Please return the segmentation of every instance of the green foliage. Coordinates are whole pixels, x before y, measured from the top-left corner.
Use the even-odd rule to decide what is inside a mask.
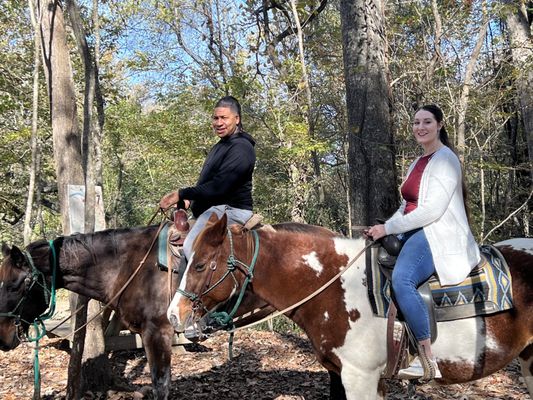
[[[192,185],[196,180],[207,151],[213,141],[208,126],[209,116],[204,114],[201,118],[197,110],[198,104],[193,104],[189,93],[185,92],[179,96],[165,109],[141,105],[134,99],[125,100],[109,108],[104,156],[105,166],[106,210],[110,219],[118,226],[139,225],[145,223],[151,216],[162,195],[177,188]]]
[[[338,1],[329,2],[318,18],[304,28],[304,50],[312,97],[310,114],[302,79],[302,68],[294,35],[289,35],[273,49],[268,47],[271,39],[289,27],[288,14],[269,9],[269,35],[261,23],[260,2],[174,1],[148,1],[138,2],[110,0],[100,4],[101,43],[100,78],[106,104],[103,149],[105,210],[110,227],[141,225],[149,220],[162,194],[195,183],[209,148],[217,141],[210,128],[210,114],[215,100],[229,93],[242,101],[244,128],[256,138],[257,163],[254,178],[254,208],[270,222],[289,221],[297,211],[307,221],[344,232],[348,226],[346,144],[347,128],[341,31]],[[479,239],[525,201],[529,192],[526,137],[516,105],[517,70],[508,57],[509,43],[498,18],[509,11],[490,2],[493,27],[477,63],[466,116],[466,148],[464,165],[474,231]],[[398,173],[402,174],[419,152],[411,133],[411,115],[417,103],[436,102],[445,110],[447,131],[456,141],[458,106],[466,66],[481,19],[478,3],[437,2],[443,26],[440,53],[436,54],[435,18],[429,2],[390,2],[386,4],[388,49]],[[20,242],[22,214],[27,196],[32,91],[33,41],[26,3],[10,0],[0,4],[0,102],[0,238]],[[39,180],[41,191],[40,215],[34,222],[34,237],[52,236],[60,231],[46,90],[41,73],[39,131],[42,159]],[[523,233],[528,217],[521,214],[490,236],[489,241]],[[70,43],[80,103],[83,87],[81,66],[74,43]],[[315,0],[298,1],[298,10],[302,22],[319,3]],[[82,2],[82,12],[89,34],[89,43],[94,43],[93,25],[89,20],[90,2]],[[312,154],[319,159],[320,177],[315,173]]]

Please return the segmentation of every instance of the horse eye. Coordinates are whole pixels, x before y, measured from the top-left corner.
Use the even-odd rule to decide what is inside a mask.
[[[206,268],[205,264],[198,264],[196,265],[195,266],[195,270],[198,272],[202,272]]]
[[[23,277],[12,281],[2,281],[0,284],[0,289],[6,288],[4,289],[8,291],[8,292],[13,291],[20,290],[23,284],[27,287],[31,281],[32,280],[28,277]]]

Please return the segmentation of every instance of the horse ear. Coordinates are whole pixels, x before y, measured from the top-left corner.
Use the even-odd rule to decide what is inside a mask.
[[[211,225],[219,221],[218,215],[214,212],[213,212],[210,217],[208,221],[210,224]]]
[[[204,231],[203,239],[208,243],[214,246],[217,246],[221,244],[227,232],[227,216],[225,212],[219,220],[218,217],[214,212],[210,217],[208,222]]]
[[[9,248],[9,246],[3,244],[2,249],[2,251],[5,257],[10,256],[11,259],[14,266],[21,266],[25,260],[25,258],[21,250],[16,246]]]
[[[9,246],[4,242],[2,242],[2,255],[5,257],[9,256],[11,250]]]

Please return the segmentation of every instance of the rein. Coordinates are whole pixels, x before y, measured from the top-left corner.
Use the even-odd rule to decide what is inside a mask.
[[[371,247],[375,242],[371,241],[357,254],[352,258],[344,268],[319,288],[307,296],[296,303],[280,311],[274,313],[259,320],[236,329],[233,322],[233,317],[241,303],[244,296],[245,291],[253,277],[253,271],[258,257],[259,249],[259,237],[256,231],[250,231],[254,234],[255,242],[255,250],[250,266],[235,258],[232,235],[230,229],[227,229],[230,245],[230,254],[227,260],[228,269],[218,281],[214,285],[209,287],[199,295],[179,289],[177,291],[194,303],[201,304],[201,297],[208,293],[221,283],[231,273],[235,282],[236,280],[233,274],[237,263],[245,268],[246,279],[241,288],[238,299],[230,313],[224,312],[214,312],[204,309],[209,316],[214,319],[232,335],[236,331],[254,326],[288,312],[300,306],[316,296],[326,289],[351,267],[369,247]],[[362,226],[358,228],[364,229],[368,228],[368,226]]]
[[[94,320],[108,308],[109,308],[114,301],[119,297],[128,286],[135,277],[145,263],[148,256],[153,248],[154,245],[158,238],[159,234],[164,226],[164,222],[162,221],[159,226],[154,238],[151,243],[148,250],[140,262],[138,266],[128,279],[124,284],[106,304],[95,314],[88,319],[83,325],[79,327],[75,330],[67,335],[58,339],[58,340],[62,340],[74,335],[76,333],[83,329]],[[70,316],[52,329],[55,329],[62,324],[67,320],[75,314],[71,314]],[[80,307],[76,312],[76,313],[83,308],[84,307]]]
[[[372,246],[376,242],[370,241],[358,254],[351,259],[345,268],[338,273],[322,286],[301,300],[294,304],[280,311],[277,311],[259,320],[244,326],[238,328],[234,328],[228,331],[231,333],[260,324],[292,310],[305,303],[316,296],[327,288],[343,274],[347,271],[360,256],[365,253],[368,248]]]

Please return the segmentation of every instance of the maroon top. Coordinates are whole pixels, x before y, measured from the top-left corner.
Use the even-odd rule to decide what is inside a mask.
[[[407,214],[417,208],[418,202],[420,184],[423,173],[429,161],[434,153],[421,157],[417,162],[414,167],[407,179],[404,183],[401,188],[401,192],[402,196],[406,202],[406,206],[404,211],[404,215]]]

